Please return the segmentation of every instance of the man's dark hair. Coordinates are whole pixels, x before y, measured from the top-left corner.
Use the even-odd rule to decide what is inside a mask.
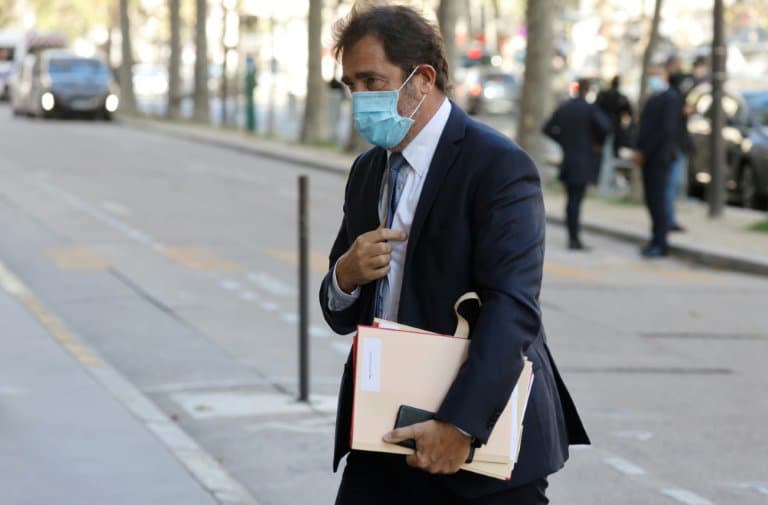
[[[615,90],[619,90],[620,86],[620,76],[616,75],[618,76],[613,77],[610,84],[611,89]]]
[[[588,94],[591,84],[591,80],[586,78],[582,78],[577,81],[577,85],[578,91],[579,96],[584,97]]]
[[[373,36],[381,42],[387,59],[402,69],[404,76],[410,74],[417,65],[430,64],[436,71],[436,87],[446,95],[450,90],[448,66],[445,54],[443,40],[437,27],[426,20],[415,10],[409,7],[397,5],[398,6],[376,6],[352,11],[349,16],[338,21],[334,27],[334,56],[339,59],[344,50],[350,48],[366,36]]]

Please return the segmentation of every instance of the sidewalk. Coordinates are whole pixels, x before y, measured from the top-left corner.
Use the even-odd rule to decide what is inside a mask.
[[[87,348],[61,324],[17,278],[0,263],[0,313],[2,317],[0,336],[0,423],[2,430],[0,441],[0,486],[3,503],[75,505],[92,504],[128,505],[183,505],[255,504],[246,491],[231,478],[169,419],[113,369]]]
[[[728,207],[721,218],[713,220],[708,219],[706,205],[701,202],[690,200],[678,203],[678,220],[686,227],[687,233],[670,235],[670,250],[672,254],[708,266],[768,276],[768,232],[748,231],[749,227],[768,219],[768,213]],[[267,140],[233,130],[224,130],[205,126],[121,117],[119,121],[124,126],[271,158],[345,175],[355,157],[332,150]],[[588,197],[582,209],[582,225],[585,230],[640,244],[647,242],[650,235],[650,221],[647,210],[641,205]],[[559,189],[550,189],[545,186],[544,198],[548,222],[560,225],[564,223],[565,197]]]

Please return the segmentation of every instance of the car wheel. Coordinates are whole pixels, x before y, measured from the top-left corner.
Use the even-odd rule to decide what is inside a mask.
[[[757,191],[754,170],[748,163],[742,167],[739,180],[739,196],[741,205],[746,208],[757,208]]]

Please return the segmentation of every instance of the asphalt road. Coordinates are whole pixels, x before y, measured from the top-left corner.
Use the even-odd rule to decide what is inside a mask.
[[[48,121],[13,118],[5,106],[0,111],[0,259],[67,325],[213,455],[264,504],[331,504],[339,477],[330,472],[334,398],[350,338],[332,334],[323,323],[314,297],[340,220],[343,177],[100,122]],[[768,379],[764,364],[768,351],[767,279],[709,270],[670,259],[652,263],[639,260],[635,246],[586,235],[592,253],[567,252],[562,228],[549,228],[542,302],[549,343],[595,443],[591,448],[575,448],[565,470],[551,478],[551,503],[566,505],[626,504],[755,505],[768,503]],[[297,390],[296,186],[300,173],[311,177],[311,324],[313,409],[301,408],[291,401]],[[54,481],[57,468],[42,466]]]

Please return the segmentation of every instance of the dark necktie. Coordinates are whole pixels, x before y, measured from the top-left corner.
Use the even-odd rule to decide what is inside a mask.
[[[396,210],[406,181],[407,176],[405,160],[401,153],[395,152],[389,156],[388,185],[388,194],[385,196],[389,204],[386,210],[386,219],[385,228],[391,228]],[[374,317],[382,317],[383,313],[383,303],[389,289],[388,277],[382,277],[377,283],[374,304]]]

